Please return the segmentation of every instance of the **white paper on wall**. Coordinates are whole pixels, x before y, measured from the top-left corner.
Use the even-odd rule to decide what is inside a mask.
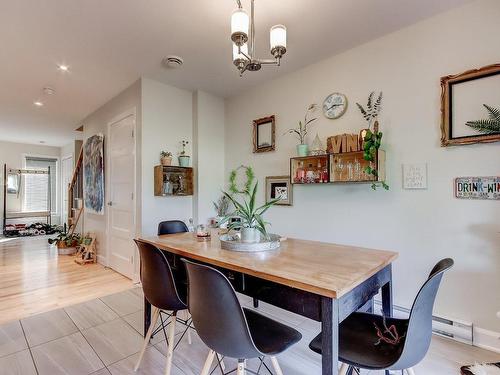
[[[403,189],[427,189],[427,163],[415,163],[413,164],[403,164],[402,168],[403,170]]]

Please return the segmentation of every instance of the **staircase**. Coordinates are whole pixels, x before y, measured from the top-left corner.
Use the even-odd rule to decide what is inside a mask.
[[[73,232],[76,228],[83,212],[83,146],[79,154],[75,167],[71,181],[68,186],[68,225],[73,227],[72,230]]]

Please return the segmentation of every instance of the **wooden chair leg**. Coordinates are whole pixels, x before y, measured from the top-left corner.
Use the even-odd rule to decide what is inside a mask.
[[[237,375],[245,375],[245,360],[238,360],[237,371]]]
[[[160,311],[159,309],[153,306],[152,307],[152,317],[149,329],[144,340],[143,346],[140,353],[138,360],[135,366],[134,371],[137,371],[140,365],[145,351],[149,343],[152,334],[156,326],[158,319]]]
[[[410,369],[406,369],[407,374],[410,375],[415,375],[415,373],[413,369],[414,368],[408,368]]]
[[[200,375],[208,375],[213,361],[216,353],[212,350],[210,350],[207,357],[204,365]]]
[[[272,363],[272,365],[276,374],[277,375],[283,375],[283,373],[279,364],[278,361],[275,356],[271,356],[270,359]]]
[[[347,374],[348,366],[347,364],[343,363],[341,363],[341,366],[339,370],[339,375],[345,375]]]
[[[177,315],[176,317],[177,312],[173,312],[173,313],[171,317],[170,325],[168,335],[168,340],[167,361],[165,373],[165,375],[170,375],[172,365],[173,349],[174,351],[175,341],[175,330]]]

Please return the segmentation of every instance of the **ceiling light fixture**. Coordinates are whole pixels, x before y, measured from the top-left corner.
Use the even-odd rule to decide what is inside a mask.
[[[69,71],[69,67],[67,65],[63,64],[59,64],[58,67],[59,70],[63,72],[67,72]]]
[[[270,51],[275,59],[259,59],[255,57],[255,33],[254,10],[254,0],[251,0],[251,12],[250,19],[247,13],[243,8],[240,0],[236,0],[238,7],[233,13],[231,19],[231,39],[233,43],[233,62],[239,71],[241,76],[246,71],[257,71],[261,69],[262,65],[275,65],[280,66],[282,56],[286,53],[287,36],[286,31],[286,27],[282,25],[276,25],[270,28]]]
[[[183,60],[181,57],[173,55],[169,55],[171,56],[168,56],[162,60],[162,63],[165,67],[173,69],[177,68],[183,65]]]
[[[47,86],[48,87],[44,87],[43,90],[42,90],[45,95],[49,95],[50,96],[55,94],[55,89],[52,88]]]
[[[33,104],[38,107],[42,107],[44,105],[43,102],[42,102],[38,100],[36,101],[34,101]]]

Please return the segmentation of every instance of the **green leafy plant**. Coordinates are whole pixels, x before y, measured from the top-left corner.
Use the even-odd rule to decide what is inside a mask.
[[[500,133],[500,109],[495,108],[490,106],[486,104],[482,104],[486,109],[488,113],[489,117],[488,119],[483,119],[474,121],[470,121],[466,122],[466,125],[476,130],[481,133],[487,134]]]
[[[294,128],[290,129],[286,132],[283,134],[292,134],[297,137],[298,141],[299,139],[300,144],[305,144],[305,139],[308,133],[308,126],[318,118],[314,118],[310,119],[307,117],[313,112],[314,112],[317,106],[316,104],[311,104],[308,108],[304,117],[304,121],[299,121],[299,125],[298,128]]]
[[[377,119],[382,107],[382,102],[383,94],[381,91],[375,100],[375,92],[371,92],[369,95],[367,104],[365,109],[361,104],[356,103],[363,117],[368,123],[368,128],[365,133],[363,140],[363,151],[364,153],[363,158],[370,162],[376,162],[377,154],[381,144],[383,133],[378,130],[378,124]],[[364,172],[369,175],[374,176],[375,180],[378,180],[378,169],[369,165],[364,168]],[[378,185],[381,186],[388,191],[389,187],[384,181],[374,181],[371,186],[373,190],[376,190]],[[373,132],[371,129],[373,124]]]
[[[380,147],[383,133],[379,131],[373,132],[371,130],[367,130],[364,137],[363,150],[364,153],[363,158],[368,161],[375,162],[378,150]],[[378,179],[378,169],[374,168],[369,165],[364,168],[364,172],[375,177],[375,179]],[[389,186],[384,181],[372,183],[372,189],[375,190],[377,189],[377,185],[380,184],[384,189],[389,190]]]
[[[62,231],[59,233],[57,237],[48,239],[48,244],[55,244],[59,247],[73,247],[78,245],[81,243],[82,239],[81,235],[77,233],[69,233],[72,227],[70,224],[69,229],[65,224]]]
[[[172,157],[172,153],[168,151],[161,151],[160,155],[162,156],[160,157]]]
[[[255,179],[255,175],[252,168],[248,166],[241,166],[231,172],[229,178],[229,192],[222,191],[224,195],[233,205],[235,210],[224,217],[222,223],[228,222],[232,217],[239,217],[241,221],[228,224],[228,230],[232,230],[240,227],[257,229],[265,238],[268,238],[266,226],[271,224],[263,220],[263,216],[266,211],[280,200],[280,197],[270,201],[261,206],[256,206],[256,197],[258,189],[258,181],[254,183]],[[236,183],[238,170],[245,169],[246,180],[240,189]]]

